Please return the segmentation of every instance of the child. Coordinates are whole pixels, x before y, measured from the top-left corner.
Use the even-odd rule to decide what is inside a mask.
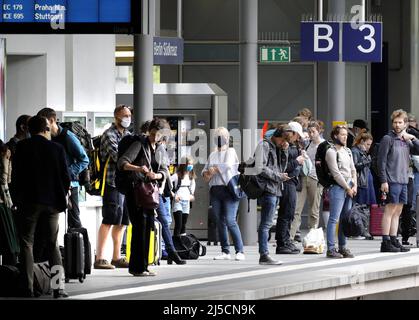
[[[193,167],[193,160],[187,157],[179,166],[176,173],[172,175],[171,180],[172,180],[174,196],[173,212],[175,221],[174,236],[186,235],[186,225],[188,218],[190,210],[190,202],[194,201],[195,181],[196,176]]]

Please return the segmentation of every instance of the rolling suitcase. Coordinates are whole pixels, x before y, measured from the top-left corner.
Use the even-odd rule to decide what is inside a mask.
[[[371,205],[370,216],[370,224],[369,228],[370,230],[370,234],[373,236],[382,236],[382,220],[384,213],[384,207],[376,204],[372,204],[374,205]]]
[[[150,233],[150,240],[149,249],[148,264],[151,265],[160,265],[160,261],[162,256],[162,245],[161,247],[162,239],[162,227],[160,222],[156,220],[154,220],[154,224]]]
[[[91,274],[92,262],[91,245],[89,239],[88,233],[86,228],[72,228],[68,231],[72,233],[77,232],[81,233],[83,237],[84,247],[84,254],[85,258],[84,269],[84,274],[86,275]]]
[[[68,283],[70,279],[78,279],[80,283],[83,283],[86,277],[85,270],[85,259],[84,242],[83,235],[79,232],[69,232],[64,235],[64,260],[65,278],[65,282]]]

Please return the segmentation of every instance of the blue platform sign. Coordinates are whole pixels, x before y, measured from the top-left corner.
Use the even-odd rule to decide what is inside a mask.
[[[65,0],[36,0],[34,6],[34,22],[47,22],[45,23],[51,22],[52,19],[59,20],[65,20],[67,8],[66,9],[67,1]]]
[[[24,22],[34,22],[34,0],[27,1],[17,0],[3,0],[5,1],[0,1],[0,3],[3,2],[2,6],[3,8],[3,22],[19,23]]]
[[[349,23],[343,23],[343,61],[360,62],[382,62],[382,23],[367,23],[358,25]]]
[[[131,12],[130,6],[131,0],[118,0],[117,2],[114,0],[101,0],[99,8],[99,22],[129,22],[131,18]]]
[[[179,65],[183,64],[184,60],[184,40],[180,38],[170,38],[154,37],[154,65],[166,65],[170,64],[175,65]]]
[[[99,0],[68,0],[67,3],[67,15],[66,22],[73,22],[77,23],[84,22],[99,22]]]
[[[301,51],[300,56],[302,61],[339,61],[339,23],[335,22],[330,23],[314,22],[301,22]]]
[[[106,33],[123,33],[130,34],[141,33],[141,5],[139,0],[0,0],[0,33],[27,33],[31,34],[60,33],[79,33],[83,34]]]

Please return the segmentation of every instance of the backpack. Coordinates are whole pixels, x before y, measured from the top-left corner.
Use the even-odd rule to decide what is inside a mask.
[[[243,192],[245,193],[248,199],[257,199],[261,197],[265,191],[266,185],[266,181],[259,175],[245,175],[245,168],[251,168],[255,166],[256,161],[255,157],[248,162],[243,162],[239,165],[239,169],[240,175],[238,180],[238,184]],[[270,149],[269,153],[267,166],[271,159],[273,159],[272,152]]]
[[[37,296],[46,295],[51,293],[51,272],[49,266],[47,262],[43,262],[45,263],[35,263],[33,267],[34,274],[33,283],[33,291],[35,296]]]
[[[365,216],[364,208],[362,205],[355,203],[353,207],[342,215],[341,219],[341,223],[340,227],[342,227],[343,232],[346,237],[354,237],[363,236],[370,233],[367,231],[369,227],[365,225],[366,221]]]
[[[125,195],[131,190],[133,190],[134,184],[133,175],[131,171],[121,170],[117,167],[115,174],[115,185],[117,189],[121,194]],[[137,141],[141,141],[144,145],[145,139],[144,135],[128,135],[124,136],[118,144],[118,161],[122,157],[132,144]]]
[[[87,193],[94,196],[103,196],[105,183],[106,183],[106,172],[105,168],[107,168],[108,163],[108,159],[105,161],[102,160],[100,153],[100,148],[101,140],[102,136],[97,136],[92,139],[93,143],[93,149],[89,157],[89,166],[90,182],[84,185]]]
[[[326,140],[326,141],[320,143],[317,149],[315,157],[315,165],[317,177],[319,181],[320,184],[325,188],[327,188],[334,184],[335,182],[329,170],[326,160],[326,154],[328,149],[334,145],[330,142]]]
[[[173,236],[173,243],[177,252],[181,259],[188,260],[195,260],[202,256],[206,256],[206,246],[202,245],[195,235],[191,234],[186,235]]]
[[[0,265],[0,297],[14,297],[19,295],[19,290],[23,288],[21,288],[22,280],[22,276],[18,267],[9,265]]]
[[[89,158],[89,166],[79,174],[78,181],[81,186],[85,186],[90,185],[91,179],[91,175],[90,173],[91,169],[93,152],[94,148],[92,138],[86,129],[79,121],[73,122],[63,122],[59,124],[63,129],[60,135],[64,138],[67,133],[67,131],[71,131],[77,137],[84,149]],[[68,153],[68,148],[65,142],[61,142]]]
[[[328,188],[332,185],[336,183],[330,171],[326,161],[326,154],[329,148],[334,148],[334,144],[328,141],[324,141],[318,146],[315,157],[315,165],[317,177],[320,183],[324,188]],[[348,151],[349,156],[352,158],[352,153],[347,147],[343,147]],[[336,160],[339,163],[339,154],[337,151]]]

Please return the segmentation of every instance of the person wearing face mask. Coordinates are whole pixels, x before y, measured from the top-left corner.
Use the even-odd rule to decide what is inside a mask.
[[[166,211],[163,195],[160,190],[159,206],[156,210],[144,208],[136,202],[135,191],[133,190],[126,194],[127,205],[132,226],[131,251],[131,257],[129,263],[129,273],[135,276],[143,277],[148,276],[155,276],[156,272],[149,270],[148,259],[150,240],[150,233],[154,225],[155,216],[155,212],[162,227],[161,231],[168,257],[168,265],[174,262],[179,265],[185,265],[186,261],[180,258],[173,243],[168,217],[170,213]],[[155,117],[150,123],[148,130],[149,135],[138,141],[133,142],[127,150],[118,160],[117,164],[119,170],[130,171],[134,184],[140,181],[154,181],[161,189],[165,181],[171,178],[168,169],[169,160],[165,148],[161,143],[162,139],[170,132],[170,125],[166,120]]]
[[[174,187],[174,198],[173,213],[175,221],[174,236],[186,235],[186,226],[189,215],[191,202],[194,201],[194,194],[196,185],[195,181],[196,177],[193,166],[193,160],[189,157],[185,157],[187,158],[182,159],[181,163],[178,167],[176,173],[172,175],[171,180]]]
[[[34,242],[35,230],[38,224],[43,224],[46,231],[47,257],[50,266],[63,266],[57,240],[59,228],[59,213],[65,210],[67,206],[66,196],[70,187],[70,179],[64,147],[51,141],[51,131],[49,122],[45,117],[33,116],[28,123],[31,138],[21,141],[17,146],[13,164],[12,177],[16,184],[16,204],[19,212],[18,227],[21,246],[20,260],[22,267],[24,282],[24,288],[22,295],[26,297],[33,297],[34,258],[32,249]],[[53,289],[54,298],[68,297],[67,293],[61,289]],[[59,277],[59,284],[61,288],[62,281]]]
[[[335,238],[336,226],[341,217],[342,213],[349,211],[352,207],[352,199],[357,195],[357,174],[353,159],[352,153],[350,149],[346,147],[346,143],[348,135],[348,129],[344,126],[335,126],[330,134],[334,145],[327,150],[326,155],[326,162],[334,181],[329,190],[330,208],[330,214],[327,226],[327,252],[326,256],[329,258],[353,258],[354,256],[346,246],[346,238],[341,227],[339,228],[338,237],[339,251],[335,246]]]
[[[69,170],[72,182],[71,183],[70,205],[68,211],[67,219],[69,228],[81,228],[82,224],[80,218],[79,202],[78,197],[80,185],[78,181],[79,179],[79,174],[87,168],[89,164],[89,159],[80,141],[73,132],[62,128],[57,122],[57,114],[52,108],[44,108],[38,112],[38,116],[43,116],[48,119],[51,129],[52,140],[62,145],[66,153],[67,158],[67,162],[69,165]]]
[[[118,144],[123,137],[130,134],[128,130],[131,123],[131,112],[129,107],[125,105],[119,105],[114,111],[114,122],[111,127],[104,132],[101,138],[100,151],[101,160],[105,163],[109,158],[106,177],[106,182],[103,199],[102,215],[103,219],[98,234],[96,257],[94,264],[94,269],[105,269],[128,268],[128,263],[120,254],[123,235],[125,230],[129,223],[128,211],[125,204],[125,197],[116,189],[115,180],[116,165],[118,160]],[[110,233],[112,234],[113,246],[113,256],[110,264],[104,255],[104,248]]]
[[[354,164],[357,171],[358,190],[355,198],[355,202],[359,204],[365,204],[369,205],[377,203],[375,193],[372,174],[370,169],[372,161],[369,152],[371,146],[373,142],[373,136],[369,133],[362,133],[355,139],[354,146],[351,150],[352,151]]]
[[[235,260],[240,261],[245,260],[244,250],[242,238],[239,226],[237,222],[237,213],[240,200],[235,200],[228,190],[227,185],[231,178],[238,174],[238,169],[239,161],[235,149],[229,147],[229,142],[230,134],[226,128],[220,127],[215,130],[214,138],[214,142],[217,147],[217,149],[211,153],[205,166],[202,172],[205,181],[209,183],[210,189],[210,201],[216,221],[219,237],[221,241],[221,254],[215,257],[214,260],[231,260],[228,230],[232,237],[236,253]]]

